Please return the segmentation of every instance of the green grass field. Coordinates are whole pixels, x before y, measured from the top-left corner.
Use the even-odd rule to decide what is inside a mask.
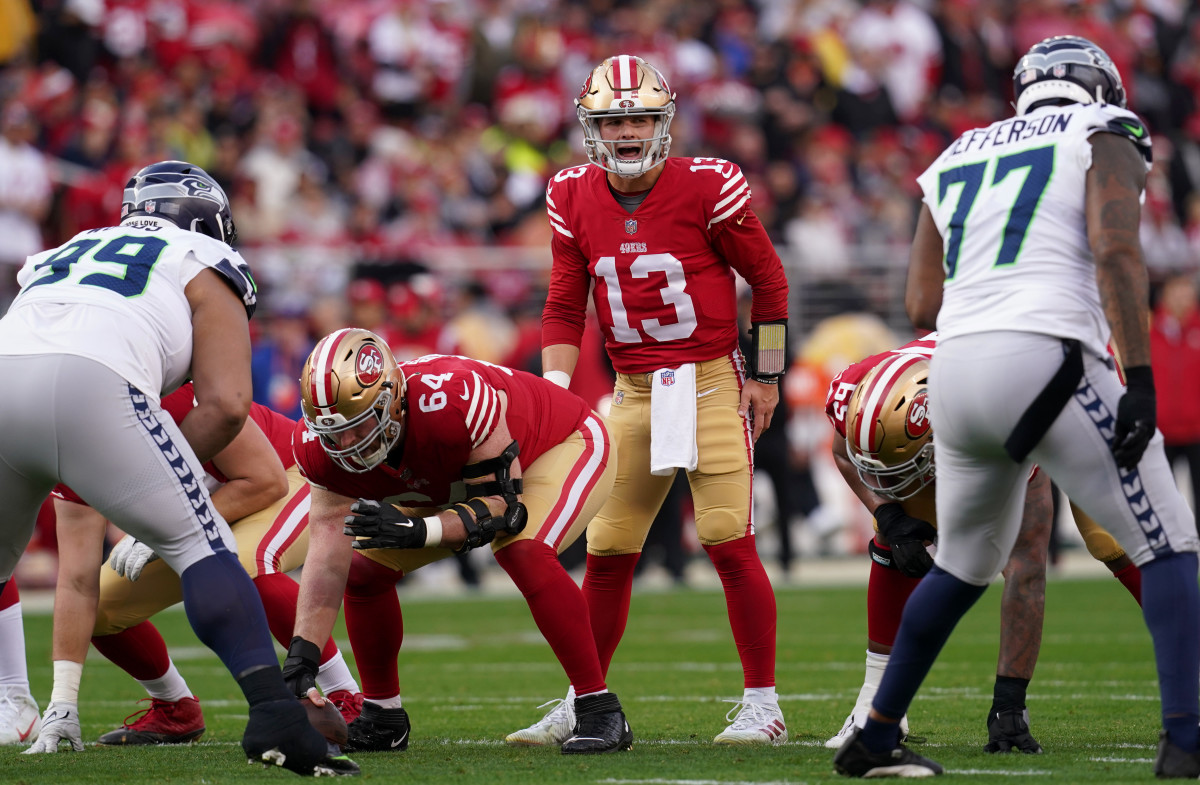
[[[537,705],[565,693],[565,679],[519,598],[405,599],[406,646],[401,656],[401,683],[414,728],[408,752],[356,754],[366,779],[391,783],[636,784],[809,783],[846,781],[835,774],[823,740],[839,728],[861,685],[865,632],[865,587],[779,588],[778,685],[791,739],[779,748],[717,748],[710,739],[724,728],[725,699],[741,696],[741,676],[719,591],[685,590],[636,594],[628,631],[611,669],[609,684],[621,697],[636,736],[633,752],[590,758],[564,757],[555,749],[512,749],[501,744],[504,735],[541,717]],[[999,587],[994,585],[958,628],[911,710],[912,732],[927,739],[915,748],[945,765],[949,776],[977,783],[1023,782],[1106,783],[1149,781],[1159,721],[1152,650],[1137,606],[1116,581],[1052,580],[1048,589],[1044,645],[1029,700],[1034,732],[1048,752],[1040,756],[991,756],[982,752],[996,659]],[[295,775],[246,765],[238,743],[246,712],[239,690],[214,656],[196,642],[181,611],[169,611],[156,620],[205,710],[208,732],[195,746],[140,749],[88,747],[84,753],[25,756],[16,748],[0,748],[0,783],[220,783],[236,781],[290,781]],[[118,725],[144,694],[124,673],[93,655],[85,669],[80,704],[86,741]],[[51,686],[49,615],[28,615],[26,625],[33,690],[44,708]]]

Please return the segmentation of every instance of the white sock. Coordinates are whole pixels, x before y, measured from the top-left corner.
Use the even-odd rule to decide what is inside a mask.
[[[867,651],[864,682],[855,705],[871,701],[877,691],[891,655],[874,653]]]
[[[610,691],[606,689],[599,691],[582,695],[575,695],[573,686],[568,689],[568,699],[590,697],[596,695],[606,694]]]
[[[335,655],[326,662],[320,665],[316,679],[317,684],[323,694],[327,696],[334,691],[345,690],[355,693],[362,692],[348,667],[340,650]]]
[[[165,674],[159,678],[139,681],[151,697],[157,699],[169,702],[174,702],[193,695],[185,681],[172,660]]]
[[[21,603],[18,602],[0,612],[0,687],[15,688],[29,695],[30,689],[26,662]]]
[[[400,695],[396,695],[395,697],[384,699],[368,698],[367,702],[373,703],[385,709],[395,709],[402,708],[402,700]]]
[[[778,702],[775,686],[770,687],[748,688],[744,688],[743,703],[750,703],[772,705],[776,705]]]

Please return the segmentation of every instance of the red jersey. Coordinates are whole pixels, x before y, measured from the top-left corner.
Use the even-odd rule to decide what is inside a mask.
[[[595,280],[592,294],[610,358],[619,373],[637,373],[730,355],[738,346],[735,270],[754,288],[753,321],[786,320],[788,283],[774,248],[750,207],[751,191],[738,165],[715,158],[667,158],[657,182],[632,214],[611,194],[605,170],[591,164],[562,170],[548,184],[546,198],[552,233],[553,268],[542,323],[542,346],[565,344],[579,346],[584,327],[588,289]]]
[[[846,432],[845,414],[851,397],[858,384],[871,369],[889,357],[900,355],[920,355],[929,360],[936,346],[937,333],[933,332],[897,348],[873,355],[851,365],[835,376],[830,385],[825,404],[825,413],[839,435],[845,438]]]
[[[418,507],[439,507],[465,499],[462,474],[470,453],[490,436],[500,422],[500,392],[507,397],[506,423],[513,439],[518,441],[520,465],[528,466],[549,449],[567,439],[592,412],[581,398],[532,374],[458,356],[432,355],[399,364],[407,384],[404,438],[384,463],[369,472],[355,474],[338,467],[322,449],[318,438],[302,421],[294,428],[292,444],[298,466],[313,485],[344,496],[376,499]]]
[[[258,403],[252,403],[249,416],[260,428],[269,440],[285,469],[290,467],[295,463],[291,447],[291,436],[296,422]],[[176,424],[180,423],[183,419],[195,406],[194,388],[192,382],[187,382],[171,393],[161,399],[162,409],[168,413]],[[56,497],[78,504],[87,504],[66,485],[58,484],[52,492]],[[204,471],[223,484],[227,479],[210,461],[203,464]]]

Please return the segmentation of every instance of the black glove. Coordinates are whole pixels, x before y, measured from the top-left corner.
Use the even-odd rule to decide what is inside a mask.
[[[352,542],[352,548],[360,550],[381,548],[396,549],[424,548],[426,544],[427,528],[424,519],[409,517],[391,504],[382,504],[376,500],[360,499],[350,506],[352,514],[344,519],[344,535],[369,538]]]
[[[282,670],[282,674],[289,690],[298,697],[306,696],[310,690],[316,686],[316,677],[318,673],[321,648],[316,644],[297,636],[291,640]]]
[[[1119,467],[1128,470],[1135,469],[1156,430],[1156,396],[1151,366],[1138,366],[1125,369],[1127,389],[1118,404],[1111,451]]]
[[[880,533],[891,547],[894,566],[904,575],[914,578],[923,577],[933,565],[933,560],[926,549],[925,542],[936,539],[936,529],[926,521],[909,516],[899,503],[891,502],[880,506],[874,513]]]

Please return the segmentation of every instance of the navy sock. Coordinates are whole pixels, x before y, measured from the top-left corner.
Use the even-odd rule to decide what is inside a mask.
[[[871,752],[883,752],[895,748],[899,740],[898,720],[905,714],[916,692],[958,621],[986,590],[987,586],[976,586],[959,580],[935,565],[916,587],[905,606],[900,626],[888,665],[873,703],[874,709],[898,722],[886,723],[868,720],[859,738]]]
[[[201,641],[216,653],[233,676],[239,681],[252,672],[267,667],[278,669],[279,665],[261,602],[251,580],[234,555],[222,551],[193,564],[181,574],[182,591],[188,620]]]
[[[1197,582],[1198,558],[1196,553],[1177,553],[1142,564],[1143,615],[1153,641],[1162,703],[1163,725],[1172,743],[1184,751],[1195,752],[1200,746],[1200,698],[1200,587]],[[1190,618],[1191,624],[1179,623]]]

